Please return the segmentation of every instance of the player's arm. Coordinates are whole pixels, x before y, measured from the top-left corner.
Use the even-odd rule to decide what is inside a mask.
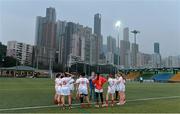
[[[96,78],[92,80],[93,85],[95,85],[97,81],[97,78]]]
[[[59,84],[58,85],[58,86],[62,86],[63,84],[63,82],[61,80]]]
[[[68,72],[65,72],[65,74],[69,75],[70,77],[74,77],[76,76]]]
[[[102,82],[105,83],[107,82],[107,79],[104,77],[103,76]]]
[[[89,81],[88,78],[86,84],[87,82],[86,86],[87,85],[88,94],[89,92]]]
[[[119,84],[120,82],[120,80],[118,79],[116,79],[115,84]]]
[[[78,91],[79,83],[79,79],[77,79],[75,83],[75,86]]]

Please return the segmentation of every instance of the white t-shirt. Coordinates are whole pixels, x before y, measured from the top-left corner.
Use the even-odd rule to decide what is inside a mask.
[[[59,85],[60,87],[60,78],[56,78],[55,81],[55,87],[56,89]]]
[[[78,90],[80,88],[84,88],[89,89],[87,87],[89,83],[89,80],[86,78],[81,78],[83,77],[80,78],[76,80],[76,84],[79,84]]]
[[[122,77],[121,75],[117,80],[118,85],[124,85],[125,83],[125,81]]]
[[[59,85],[58,84],[58,82],[59,78],[55,78],[55,86]]]
[[[64,87],[70,87],[71,82],[70,82],[72,78],[70,77],[63,77],[60,81],[61,86]]]
[[[108,80],[108,89],[107,93],[115,94],[113,93],[115,93],[116,85],[116,79],[110,78]]]
[[[109,78],[108,81],[108,87],[113,88],[115,88],[116,80],[112,78]]]
[[[124,92],[125,90],[125,81],[122,76],[120,76],[117,81],[118,85],[118,91],[120,91]]]
[[[72,77],[71,80],[69,82],[70,86],[70,90],[74,90],[74,81],[75,81]]]

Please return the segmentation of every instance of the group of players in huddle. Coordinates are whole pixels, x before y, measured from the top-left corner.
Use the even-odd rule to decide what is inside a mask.
[[[125,104],[126,100],[125,99],[125,81],[126,81],[123,74],[114,74],[116,75],[109,74],[107,78],[104,77],[97,73],[92,72],[91,76],[88,78],[86,78],[85,73],[83,73],[78,76],[66,72],[64,73],[60,73],[56,75],[55,82],[55,93],[56,91],[54,98],[55,103],[62,107],[64,110],[65,108],[65,96],[69,97],[68,98],[69,109],[73,107],[71,107],[72,101],[73,94],[75,89],[76,91],[76,96],[77,100],[79,100],[81,104],[81,107],[85,107],[85,104],[89,107],[91,103],[90,103],[88,95],[89,90],[90,88],[92,92],[92,87],[89,88],[90,83],[94,86],[93,90],[95,93],[96,102],[95,107],[100,107],[100,106],[104,107],[104,106],[108,107],[109,103],[109,95],[111,98],[111,106],[114,106],[114,95],[116,92],[116,98],[119,97],[119,99],[117,105],[121,105]],[[106,101],[104,104],[103,93],[103,86],[107,81],[108,85],[106,97]],[[84,96],[87,102],[88,103],[86,103],[83,102]],[[101,100],[101,106],[99,103],[99,95]]]

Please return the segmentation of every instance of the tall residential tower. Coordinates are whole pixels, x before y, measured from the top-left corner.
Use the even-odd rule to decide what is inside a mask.
[[[103,53],[103,36],[101,34],[101,14],[98,13],[94,15],[94,33],[97,37],[97,51],[98,57],[99,55],[97,62],[98,60],[98,64],[101,60],[99,60],[104,58],[100,58],[103,56],[101,56]]]
[[[35,58],[34,65],[35,65],[37,69],[39,66],[43,68],[48,68],[50,63],[54,61],[55,60],[54,56],[55,58],[56,42],[56,13],[55,8],[53,8],[51,7],[46,9],[46,17],[44,17],[38,16],[36,19],[36,27],[35,49]]]

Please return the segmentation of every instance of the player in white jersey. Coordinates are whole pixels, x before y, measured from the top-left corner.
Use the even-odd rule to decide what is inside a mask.
[[[70,87],[71,94],[74,90],[74,84],[75,80],[73,78],[69,81],[71,82]]]
[[[118,79],[117,82],[118,86],[119,96],[120,100],[119,98],[119,103],[117,103],[117,105],[121,105],[125,104],[125,76],[124,78],[123,74],[120,74]]]
[[[116,80],[112,74],[109,74],[108,83],[108,90],[106,96],[106,106],[108,106],[108,104],[109,94],[111,97],[111,106],[115,105],[114,104],[114,98],[115,88],[116,84],[115,86],[116,82]]]
[[[58,74],[60,73],[56,74],[55,83],[55,90],[54,103],[57,104],[59,103],[58,94],[58,86],[60,86],[59,83],[60,78],[60,74]]]
[[[57,88],[58,100],[58,105],[60,106],[62,102],[61,101],[61,95],[62,97],[61,92],[61,87],[62,89],[61,84],[61,79],[65,76],[63,75],[65,74],[61,73],[59,78],[57,82],[58,86]]]
[[[71,82],[72,83],[71,79],[73,78],[71,77],[67,77],[69,76],[65,73],[64,72],[65,76],[65,77],[62,78],[60,82],[61,88],[61,100],[63,108],[64,110],[65,108],[65,96],[68,96],[68,100],[69,108],[71,108],[71,101],[70,86]]]
[[[80,99],[81,107],[84,107],[83,100],[84,96],[85,97],[89,107],[90,101],[89,103],[88,93],[88,89],[89,81],[86,77],[85,79],[85,73],[82,73],[80,77],[80,78],[77,79],[76,82],[78,90],[78,92]]]

